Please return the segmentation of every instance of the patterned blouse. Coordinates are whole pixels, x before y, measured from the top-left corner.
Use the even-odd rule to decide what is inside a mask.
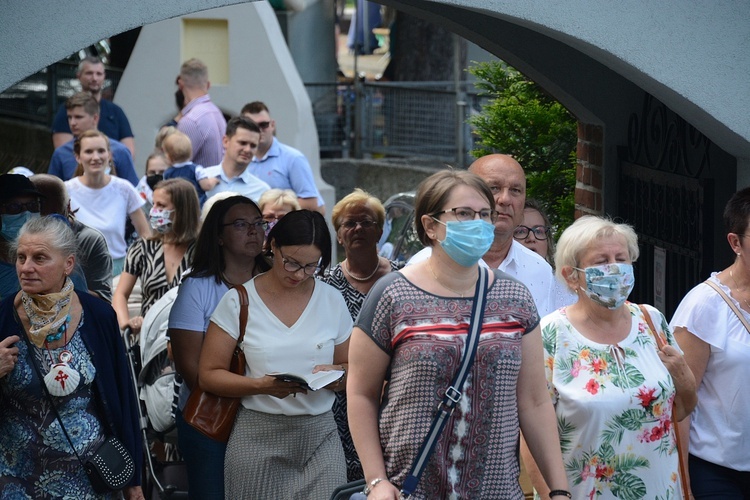
[[[171,281],[167,282],[167,277],[164,256],[164,249],[162,240],[154,240],[140,238],[128,248],[124,271],[141,279],[142,296],[141,309],[141,316],[145,316],[148,309],[170,289],[179,285],[181,276],[189,266],[194,250],[194,244],[190,245],[184,255]]]
[[[350,482],[365,477],[353,443],[348,423],[347,398],[345,391],[335,392],[336,399],[333,406],[333,411],[343,448],[347,464],[347,477]],[[346,278],[340,264],[329,271],[322,280],[340,291],[343,296],[353,321],[357,318],[366,295],[354,288]],[[402,261],[390,261],[391,271],[397,271],[406,264]]]
[[[667,499],[682,498],[678,474],[678,455],[671,417],[675,388],[671,377],[658,356],[656,342],[638,306],[626,302],[633,319],[630,334],[616,345],[605,345],[590,341],[573,327],[567,317],[567,308],[562,308],[541,319],[547,381],[556,412],[564,463],[574,499],[634,499],[638,498]],[[675,340],[663,315],[653,307],[646,306],[661,334],[665,334],[669,344],[675,345]]]
[[[412,498],[421,499],[454,498],[481,499],[524,499],[518,478],[520,471],[518,456],[519,425],[516,388],[521,362],[522,337],[537,326],[539,318],[532,296],[524,285],[498,270],[489,289],[482,330],[475,360],[465,384],[462,397],[440,438]],[[382,450],[389,479],[397,485],[402,485],[433,418],[434,411],[454,376],[467,335],[473,298],[451,298],[435,295],[416,287],[399,272],[382,277],[367,295],[356,324],[391,358],[389,382],[381,406],[379,427]]]

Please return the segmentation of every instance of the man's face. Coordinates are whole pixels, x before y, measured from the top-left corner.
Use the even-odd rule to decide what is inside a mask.
[[[89,130],[93,130],[97,128],[98,120],[98,115],[89,115],[85,110],[83,106],[77,106],[66,111],[68,119],[69,126],[73,135],[77,137],[82,133]]]
[[[38,197],[33,195],[21,195],[10,198],[7,200],[0,202],[0,214],[7,215],[17,215],[27,211],[33,213],[39,213],[41,208],[40,205],[40,201]]]
[[[225,159],[237,166],[242,166],[246,167],[251,161],[257,150],[260,139],[260,134],[241,127],[240,126],[232,137],[223,136],[223,144],[225,148]]]
[[[264,148],[270,147],[275,133],[275,121],[271,119],[267,111],[263,111],[256,114],[245,113],[244,116],[257,124],[261,130],[260,139],[260,145]]]
[[[511,238],[514,230],[523,220],[524,208],[526,193],[526,180],[522,169],[518,163],[508,157],[498,157],[494,159],[482,161],[478,160],[469,170],[478,175],[485,180],[492,190],[496,204],[496,209],[499,215],[495,225],[495,234]]]
[[[104,65],[100,63],[98,64],[84,63],[81,70],[77,76],[82,86],[82,90],[93,94],[97,94],[101,92],[105,78],[105,72]]]

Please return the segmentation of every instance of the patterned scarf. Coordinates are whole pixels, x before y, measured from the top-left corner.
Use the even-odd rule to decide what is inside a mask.
[[[43,347],[48,335],[54,335],[65,323],[71,309],[71,300],[74,289],[71,279],[67,276],[61,292],[44,294],[29,294],[23,291],[21,293],[22,304],[31,324],[29,335],[32,342],[39,348]]]

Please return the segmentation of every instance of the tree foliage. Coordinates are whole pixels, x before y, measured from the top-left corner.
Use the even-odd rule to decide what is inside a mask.
[[[472,154],[476,157],[494,153],[501,153],[513,155],[524,168],[527,178],[527,197],[539,200],[545,209],[557,233],[572,223],[574,218],[577,128],[576,119],[558,102],[544,92],[540,87],[513,68],[502,62],[484,62],[473,65],[469,70],[478,80],[476,85],[490,101],[479,114],[469,119],[479,139]]]

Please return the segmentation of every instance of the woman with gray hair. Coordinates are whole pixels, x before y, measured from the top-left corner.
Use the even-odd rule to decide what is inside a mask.
[[[0,301],[0,450],[0,498],[112,498],[111,494],[97,496],[81,463],[109,436],[115,435],[129,452],[135,463],[136,474],[123,491],[126,499],[141,499],[140,475],[142,454],[135,394],[114,310],[105,302],[87,293],[75,291],[69,276],[75,265],[76,238],[68,224],[57,215],[28,220],[23,226],[14,244],[15,260],[21,291]]]
[[[578,302],[547,315],[541,321],[547,382],[555,409],[564,461],[573,498],[623,498],[625,490],[631,498],[682,498],[677,443],[672,417],[679,421],[689,415],[696,403],[695,381],[662,313],[650,306],[641,307],[626,301],[634,286],[633,263],[639,255],[637,236],[632,227],[600,217],[586,216],[579,219],[564,231],[558,242],[555,260],[557,274],[578,297]],[[549,490],[537,473],[530,456],[523,454],[537,493],[544,499]],[[667,340],[661,348],[656,335]]]

